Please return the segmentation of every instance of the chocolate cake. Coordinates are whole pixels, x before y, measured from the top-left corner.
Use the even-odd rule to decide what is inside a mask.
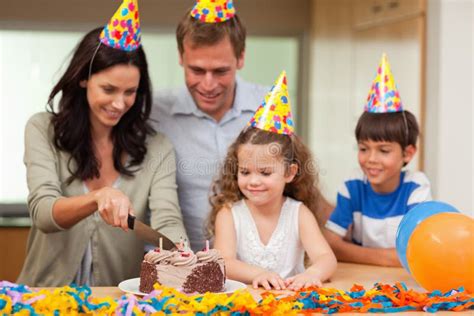
[[[152,291],[155,283],[179,289],[185,293],[223,292],[224,286],[226,277],[224,261],[217,250],[213,249],[200,251],[195,254],[190,250],[185,251],[177,250],[175,251],[161,250],[157,248],[148,252],[145,256],[141,266],[139,290],[144,293],[148,293]]]

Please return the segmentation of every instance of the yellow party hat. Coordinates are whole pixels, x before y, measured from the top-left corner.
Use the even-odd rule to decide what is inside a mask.
[[[234,6],[232,0],[197,0],[196,4],[191,11],[191,16],[196,19],[208,23],[217,23],[226,21],[230,19],[234,16],[236,11]]]
[[[397,89],[386,54],[383,55],[378,68],[376,77],[373,82],[365,106],[364,111],[374,113],[401,112],[403,108],[398,89]]]
[[[294,127],[287,85],[286,71],[282,71],[282,72],[260,106],[255,113],[254,117],[249,121],[248,126],[258,128],[267,131],[285,135],[290,135],[294,133]]]
[[[115,13],[100,35],[100,41],[104,44],[110,47],[120,49],[126,51],[132,51],[136,49],[140,46],[141,38],[141,31],[139,19],[138,6],[137,0],[123,0],[122,4]]]

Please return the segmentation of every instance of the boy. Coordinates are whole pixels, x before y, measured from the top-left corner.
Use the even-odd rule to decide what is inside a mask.
[[[358,145],[358,159],[362,172],[358,175],[346,181],[338,193],[336,207],[325,226],[325,235],[339,261],[343,261],[388,266],[400,266],[395,247],[396,234],[398,226],[403,216],[418,203],[431,199],[430,184],[423,172],[412,172],[401,169],[411,161],[416,152],[416,146],[419,130],[415,117],[408,111],[403,110],[399,95],[396,89],[387,59],[384,54],[381,62],[363,113],[359,119],[355,132]]]

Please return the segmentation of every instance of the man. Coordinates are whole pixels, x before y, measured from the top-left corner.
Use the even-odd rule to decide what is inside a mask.
[[[180,21],[176,32],[179,54],[179,61],[184,70],[186,86],[170,91],[159,91],[155,99],[155,107],[151,117],[157,121],[157,128],[170,138],[175,147],[177,159],[177,179],[180,204],[192,250],[198,250],[204,247],[206,237],[204,233],[205,221],[210,209],[208,198],[213,177],[218,173],[220,163],[224,157],[230,144],[251,118],[254,112],[262,101],[268,89],[244,81],[236,76],[236,72],[244,66],[246,30],[233,9],[231,2],[227,2],[227,20],[217,22],[209,13],[208,21],[203,21],[203,15],[197,16],[198,4]],[[216,12],[212,7],[207,9]]]
[[[152,118],[158,122],[156,127],[170,138],[176,149],[178,194],[187,233],[190,239],[191,248],[195,251],[202,249],[205,243],[205,222],[210,210],[208,199],[213,178],[218,174],[219,168],[229,146],[252,117],[254,112],[263,101],[268,88],[249,83],[236,76],[236,72],[244,66],[246,31],[235,12],[231,1],[217,0],[215,1],[199,1],[196,5],[179,23],[176,32],[180,63],[184,70],[186,86],[172,91],[161,91],[156,95]]]

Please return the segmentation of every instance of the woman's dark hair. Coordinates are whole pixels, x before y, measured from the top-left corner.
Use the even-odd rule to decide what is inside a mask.
[[[402,112],[384,113],[374,113],[364,112],[359,119],[355,131],[356,138],[358,142],[368,140],[377,141],[398,142],[403,150],[410,145],[416,146],[419,133],[419,128],[415,116],[410,112],[406,110]]]
[[[73,56],[67,69],[59,81],[52,90],[49,96],[47,110],[53,114],[51,122],[54,129],[54,144],[60,150],[67,152],[71,155],[68,165],[71,176],[66,183],[70,184],[75,179],[86,180],[100,177],[100,163],[97,158],[93,147],[86,89],[80,86],[80,82],[89,79],[89,67],[91,66],[90,76],[116,65],[132,65],[138,67],[140,74],[140,79],[135,101],[132,107],[126,112],[112,131],[112,137],[114,145],[113,154],[114,167],[122,175],[133,176],[133,167],[138,165],[143,161],[147,151],[145,142],[147,135],[154,134],[154,130],[148,123],[152,102],[151,83],[149,78],[147,60],[142,47],[130,52],[112,48],[102,44],[97,48],[99,44],[99,35],[103,28],[96,28],[85,35],[73,52]],[[54,107],[54,99],[61,91],[57,112]],[[128,154],[130,158],[126,166],[122,160],[124,152]],[[77,166],[73,171],[72,164],[73,160]]]

